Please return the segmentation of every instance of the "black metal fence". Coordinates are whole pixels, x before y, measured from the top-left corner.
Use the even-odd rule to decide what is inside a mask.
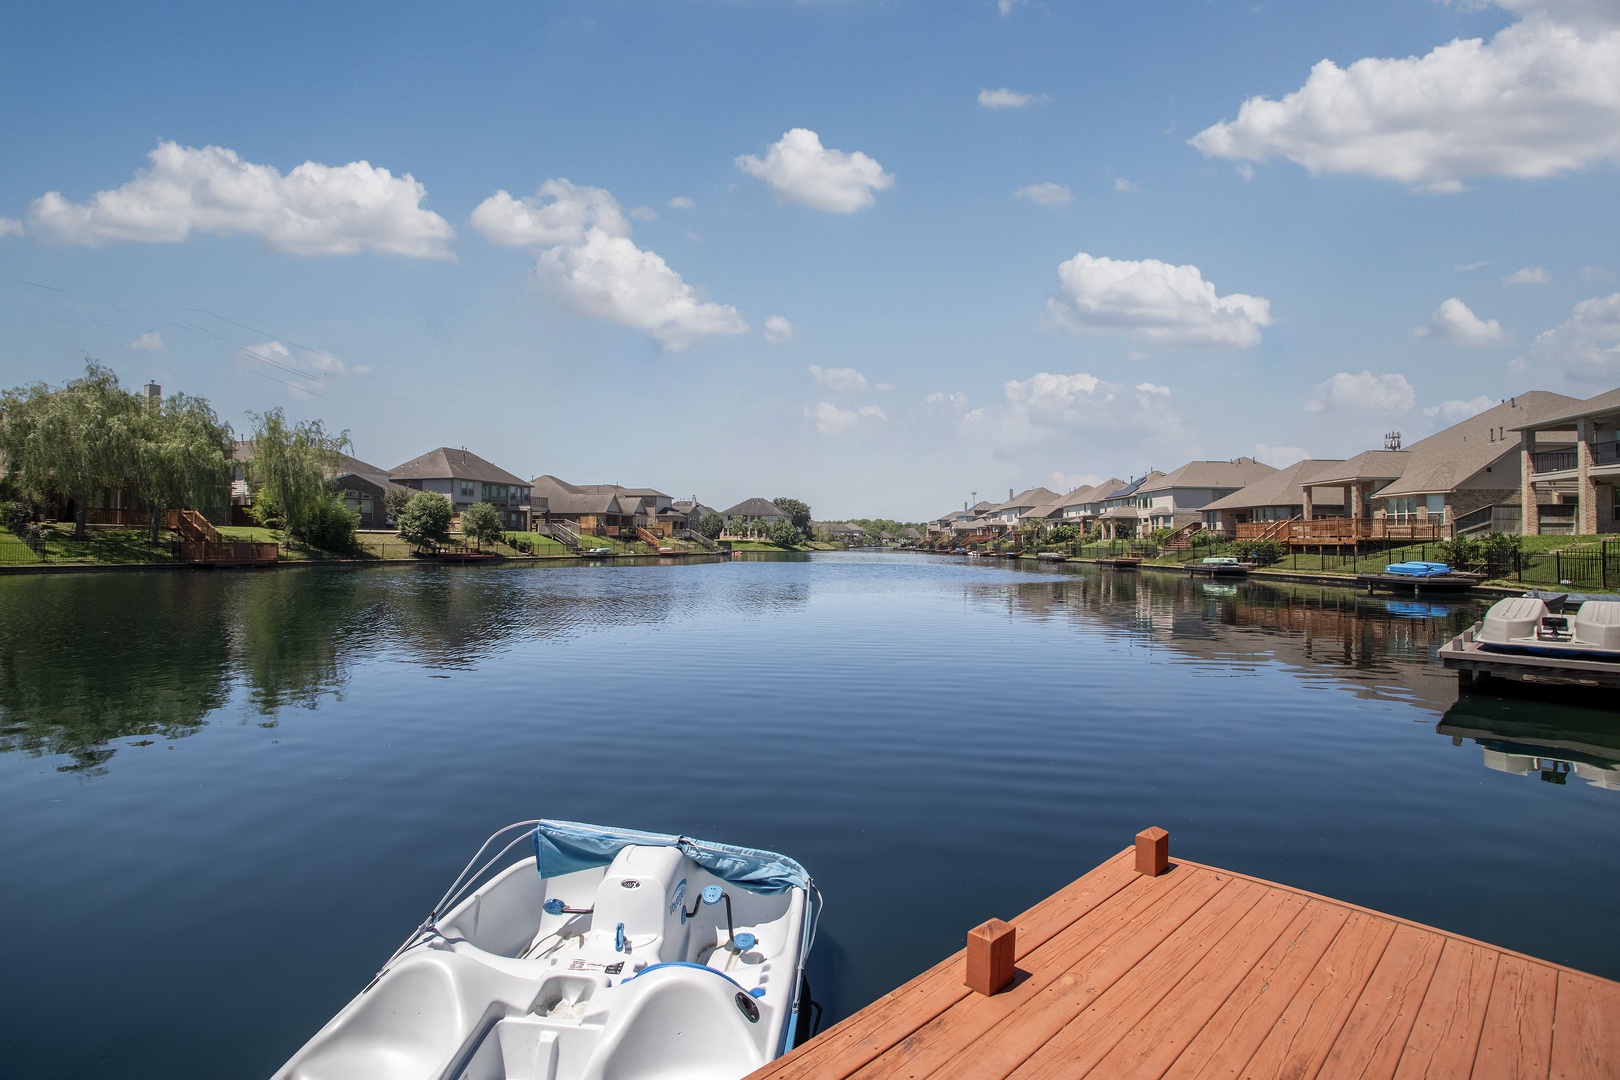
[[[1620,541],[1602,541],[1597,543],[1580,545],[1565,550],[1539,554],[1511,553],[1511,558],[1500,558],[1487,567],[1488,575],[1495,578],[1512,578],[1527,585],[1551,589],[1606,590],[1620,586]]]
[[[0,531],[0,565],[36,565],[47,561],[45,541],[42,537],[21,537],[9,531]]]

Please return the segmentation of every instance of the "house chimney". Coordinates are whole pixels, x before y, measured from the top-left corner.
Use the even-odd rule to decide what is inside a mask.
[[[1009,503],[1015,496],[1015,492],[1014,489],[1010,487],[1009,490],[1008,499]]]

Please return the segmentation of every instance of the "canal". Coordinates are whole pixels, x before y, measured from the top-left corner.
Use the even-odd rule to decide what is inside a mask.
[[[1021,911],[1159,824],[1172,832],[1173,851],[1620,979],[1620,720],[1598,706],[1459,695],[1431,654],[1484,609],[1478,602],[1372,599],[1342,588],[1200,581],[1087,567],[986,565],[926,556],[854,553],[680,564],[387,568],[0,578],[0,895],[11,936],[0,992],[0,1060],[8,1077],[212,1077],[268,1075],[364,984],[491,830],[543,815],[701,836],[784,851],[813,871],[829,905],[810,973],[830,1023],[958,949],[967,927]]]

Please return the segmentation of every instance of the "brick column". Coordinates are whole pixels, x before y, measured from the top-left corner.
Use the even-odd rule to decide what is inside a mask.
[[[1309,485],[1303,486],[1303,504],[1302,506],[1303,516],[1306,521],[1312,520],[1314,515],[1314,511],[1312,489]]]
[[[1530,536],[1539,535],[1539,511],[1533,478],[1533,459],[1536,443],[1536,432],[1524,430],[1521,434],[1521,453],[1520,457],[1521,477],[1520,491],[1521,503],[1521,535]]]
[[[1590,471],[1594,461],[1593,444],[1596,426],[1590,418],[1577,421],[1576,432],[1577,467],[1577,503],[1575,529],[1577,534],[1587,535],[1596,534],[1598,513],[1596,484],[1591,480]]]

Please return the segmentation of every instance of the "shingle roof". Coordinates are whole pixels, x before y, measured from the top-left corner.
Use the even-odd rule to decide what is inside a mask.
[[[1408,451],[1370,450],[1340,462],[1338,466],[1312,478],[1309,482],[1313,485],[1331,486],[1359,480],[1392,480],[1398,478],[1404,470]]]
[[[1177,488],[1217,488],[1240,487],[1267,476],[1277,470],[1246,456],[1226,461],[1193,461],[1140,487],[1143,494]]]
[[[1132,481],[1104,496],[1103,501],[1127,497],[1134,494],[1146,484],[1164,475],[1161,471],[1153,471],[1141,478]]]
[[[1057,503],[1060,509],[1102,501],[1108,494],[1125,486],[1125,482],[1115,477],[1098,484],[1077,488],[1060,498]]]
[[[1378,498],[1423,494],[1442,494],[1455,490],[1477,473],[1509,454],[1518,455],[1520,441],[1506,436],[1506,429],[1563,413],[1583,403],[1560,394],[1533,390],[1455,424],[1408,447],[1405,468],[1394,482],[1372,496]]]
[[[1250,509],[1259,507],[1299,505],[1303,502],[1303,486],[1312,476],[1336,469],[1343,462],[1337,459],[1319,460],[1306,459],[1259,479],[1240,490],[1204,506],[1205,511]]]
[[[395,481],[403,479],[453,479],[522,486],[529,486],[528,482],[463,449],[440,447],[389,470],[388,476]]]
[[[756,518],[769,516],[786,517],[787,515],[767,499],[755,497],[747,499],[722,512],[725,517],[739,516]]]
[[[1019,507],[1031,507],[1047,503],[1060,497],[1057,493],[1043,487],[1035,487],[1022,492],[1007,501],[989,508],[989,513]]]
[[[1570,422],[1597,414],[1614,411],[1620,408],[1620,387],[1579,402],[1575,405],[1549,415],[1515,425],[1508,425],[1508,430],[1519,430],[1526,427],[1537,426],[1550,426],[1557,423]],[[1514,403],[1520,399],[1516,398],[1509,401]]]

